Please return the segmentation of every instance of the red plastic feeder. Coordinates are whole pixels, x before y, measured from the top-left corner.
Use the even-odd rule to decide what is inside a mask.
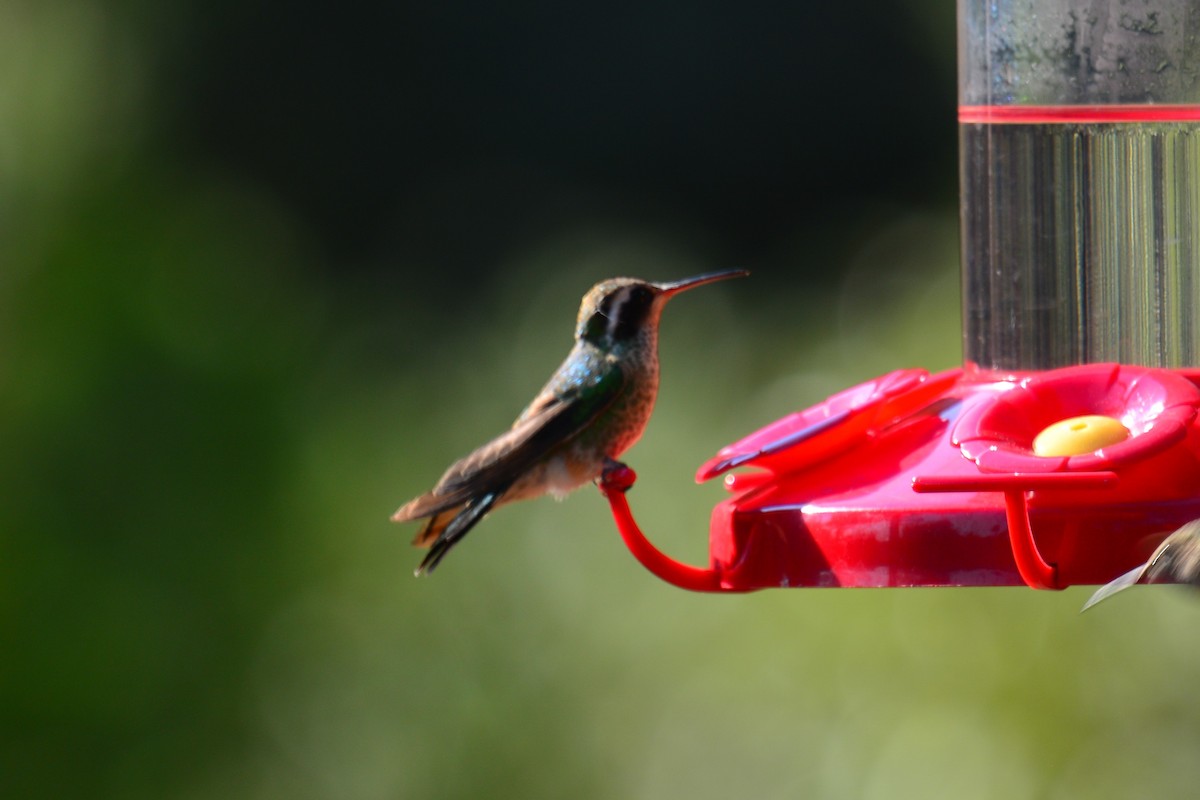
[[[897,370],[788,416],[723,449],[697,472],[701,482],[722,475],[731,496],[713,509],[708,566],[684,566],[658,551],[640,532],[624,498],[634,474],[620,469],[601,482],[621,533],[634,555],[653,573],[678,586],[699,591],[745,591],[768,587],[1027,586],[1044,589],[1103,583],[1144,562],[1169,532],[1200,515],[1200,207],[1187,199],[1200,196],[1200,105],[1181,71],[1163,71],[1162,63],[1200,63],[1200,41],[1171,32],[1152,53],[1115,11],[1100,17],[1090,46],[1076,53],[1064,4],[1040,0],[1000,7],[978,0],[959,2],[960,139],[964,368],[933,375],[919,369]],[[1191,0],[1164,0],[1185,13]]]
[[[962,369],[932,376],[922,370],[898,371],[849,390],[769,426],[723,449],[697,472],[699,481],[722,475],[732,496],[713,511],[708,568],[686,567],[661,554],[640,532],[624,498],[630,475],[613,476],[604,487],[625,542],[646,567],[666,581],[697,591],[743,591],[768,587],[867,587],[1015,585],[1057,589],[1076,584],[1102,583],[1144,561],[1167,532],[1200,515],[1200,433],[1194,425],[1200,403],[1200,370],[1176,371],[1108,364],[1073,367],[996,380]],[[1121,442],[1075,455],[1038,455],[1033,448],[1037,434],[1056,423],[1098,416],[1116,421],[1129,433]],[[749,467],[752,472],[729,474],[734,467]]]

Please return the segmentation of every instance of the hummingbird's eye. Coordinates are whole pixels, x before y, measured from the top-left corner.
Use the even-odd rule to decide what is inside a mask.
[[[654,300],[654,293],[646,286],[634,285],[623,289],[611,297],[612,302],[606,312],[609,322],[607,334],[615,341],[625,340],[636,336],[642,329]]]
[[[629,294],[629,303],[638,309],[640,313],[644,314],[651,304],[654,298],[654,294],[648,287],[638,285],[632,288]]]

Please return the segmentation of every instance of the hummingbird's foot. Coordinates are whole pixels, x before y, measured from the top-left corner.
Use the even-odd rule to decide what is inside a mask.
[[[605,464],[597,481],[599,488],[606,494],[614,491],[623,493],[629,490],[635,483],[637,476],[633,469],[621,462],[611,459],[606,459]]]

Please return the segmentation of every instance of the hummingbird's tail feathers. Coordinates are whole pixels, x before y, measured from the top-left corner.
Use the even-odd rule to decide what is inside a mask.
[[[1081,613],[1119,592],[1137,584],[1143,579],[1147,569],[1146,564],[1133,569],[1104,585],[1093,594],[1081,609]]]
[[[392,522],[406,522],[441,514],[447,511],[454,511],[461,507],[466,499],[461,497],[447,497],[439,495],[436,490],[427,493],[410,501],[396,511],[391,517]]]
[[[465,503],[444,511],[436,513],[427,519],[426,523],[412,541],[413,546],[425,548],[429,548],[465,507]]]
[[[499,499],[501,492],[490,492],[467,503],[453,518],[439,534],[431,546],[429,552],[415,571],[416,576],[431,574],[448,552],[480,521]],[[437,516],[431,522],[436,521]]]

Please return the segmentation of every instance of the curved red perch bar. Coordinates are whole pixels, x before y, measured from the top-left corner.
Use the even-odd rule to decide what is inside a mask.
[[[1200,402],[1200,370],[1168,370],[1102,363],[1028,374],[987,375],[970,369],[931,375],[922,370],[900,370],[835,395],[823,403],[788,416],[727,447],[698,470],[700,481],[723,474],[732,496],[713,509],[708,569],[679,564],[653,547],[636,526],[623,493],[630,485],[603,487],[627,545],[647,568],[670,583],[698,591],[744,591],[775,586],[914,586],[1023,585],[1047,589],[1105,582],[1143,561],[1168,532],[1200,515],[1200,434],[1195,423]],[[1121,422],[1129,437],[1093,450],[1044,455],[1034,451],[1033,439],[1049,425],[1084,415],[1102,415]]]
[[[625,494],[633,485],[636,479],[636,473],[624,464],[615,469],[605,473],[599,481],[599,487],[609,502],[620,533],[626,545],[642,565],[659,578],[678,587],[696,591],[717,591],[721,588],[718,573],[711,569],[705,569],[681,563],[664,554],[648,541],[633,518]]]

